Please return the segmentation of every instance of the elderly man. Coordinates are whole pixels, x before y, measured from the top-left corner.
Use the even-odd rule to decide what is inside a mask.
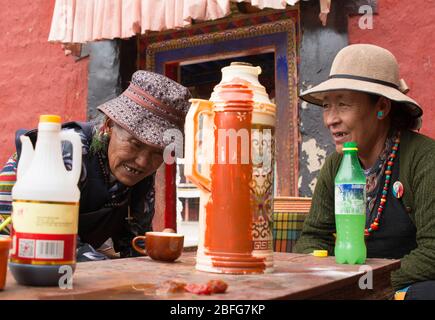
[[[105,115],[102,124],[73,122],[62,125],[63,130],[74,130],[80,134],[83,146],[83,162],[79,186],[81,192],[79,214],[79,242],[77,248],[77,261],[101,260],[110,257],[127,257],[137,255],[131,247],[131,240],[136,236],[141,235],[150,230],[154,212],[154,176],[163,161],[163,151],[168,142],[163,140],[166,130],[175,129],[183,132],[184,120],[189,107],[190,92],[183,86],[162,75],[146,71],[137,71],[133,75],[130,85],[120,96],[103,104],[97,108]],[[20,130],[17,134],[17,153],[12,156],[0,174],[0,187],[3,191],[0,213],[11,214],[11,200],[10,193],[20,155],[21,146],[19,136],[25,133],[35,144],[37,137],[37,130],[27,131]],[[68,169],[71,165],[71,145],[63,144],[64,162]]]

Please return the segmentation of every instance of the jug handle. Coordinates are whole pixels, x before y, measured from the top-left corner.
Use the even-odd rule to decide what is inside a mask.
[[[205,191],[211,192],[211,183],[210,179],[200,174],[197,168],[197,149],[198,141],[197,137],[199,126],[199,116],[204,113],[208,116],[213,116],[212,108],[214,103],[206,100],[196,99],[190,99],[191,105],[185,121],[186,150],[185,155],[186,159],[184,168],[186,177],[193,182],[198,185],[198,187]],[[191,149],[194,152],[186,152]]]
[[[34,151],[34,149],[32,143],[29,137],[21,134],[20,138],[22,146],[22,150],[20,159],[18,163],[17,174],[17,180],[20,180],[24,175],[27,170],[30,166],[33,159]]]
[[[82,143],[80,137],[78,133],[72,130],[65,131],[60,131],[60,139],[63,141],[70,141],[73,147],[72,162],[72,167],[71,171],[68,171],[68,175],[74,184],[77,184],[80,177],[82,166]]]

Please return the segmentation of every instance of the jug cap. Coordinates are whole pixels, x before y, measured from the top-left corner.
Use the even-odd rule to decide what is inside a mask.
[[[313,256],[318,257],[327,257],[328,255],[328,251],[326,250],[314,250],[312,254]]]
[[[40,115],[39,122],[46,122],[57,123],[61,123],[61,117],[57,115]]]

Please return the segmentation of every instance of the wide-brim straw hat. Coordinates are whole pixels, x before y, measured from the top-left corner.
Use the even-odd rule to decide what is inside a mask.
[[[350,90],[383,96],[391,100],[400,103],[395,105],[399,106],[413,118],[418,118],[422,116],[423,112],[419,104],[414,100],[406,95],[409,90],[404,80],[399,78],[399,68],[397,60],[391,52],[378,46],[367,44],[355,44],[346,47],[339,51],[334,60],[330,72],[329,79],[312,88],[305,91],[300,94],[300,98],[310,103],[317,105],[322,106],[324,95],[327,92],[341,90]]]
[[[191,95],[188,89],[180,84],[162,75],[153,72],[140,70],[134,73],[129,86],[121,95],[98,106],[99,110],[121,127],[127,131],[140,141],[149,145],[156,147],[163,148],[173,141],[164,140],[166,130],[176,129],[180,131],[182,136],[184,129],[184,123],[186,115],[190,106],[189,100]],[[172,136],[170,132],[167,137]]]

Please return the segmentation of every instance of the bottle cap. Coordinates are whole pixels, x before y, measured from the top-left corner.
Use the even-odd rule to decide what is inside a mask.
[[[46,122],[57,123],[61,123],[61,117],[57,115],[40,115],[39,122]]]
[[[343,149],[341,150],[346,151],[358,151],[357,143],[355,142],[345,142],[343,145]]]
[[[327,257],[328,255],[328,251],[326,250],[314,250],[312,254],[313,256],[318,257]]]

